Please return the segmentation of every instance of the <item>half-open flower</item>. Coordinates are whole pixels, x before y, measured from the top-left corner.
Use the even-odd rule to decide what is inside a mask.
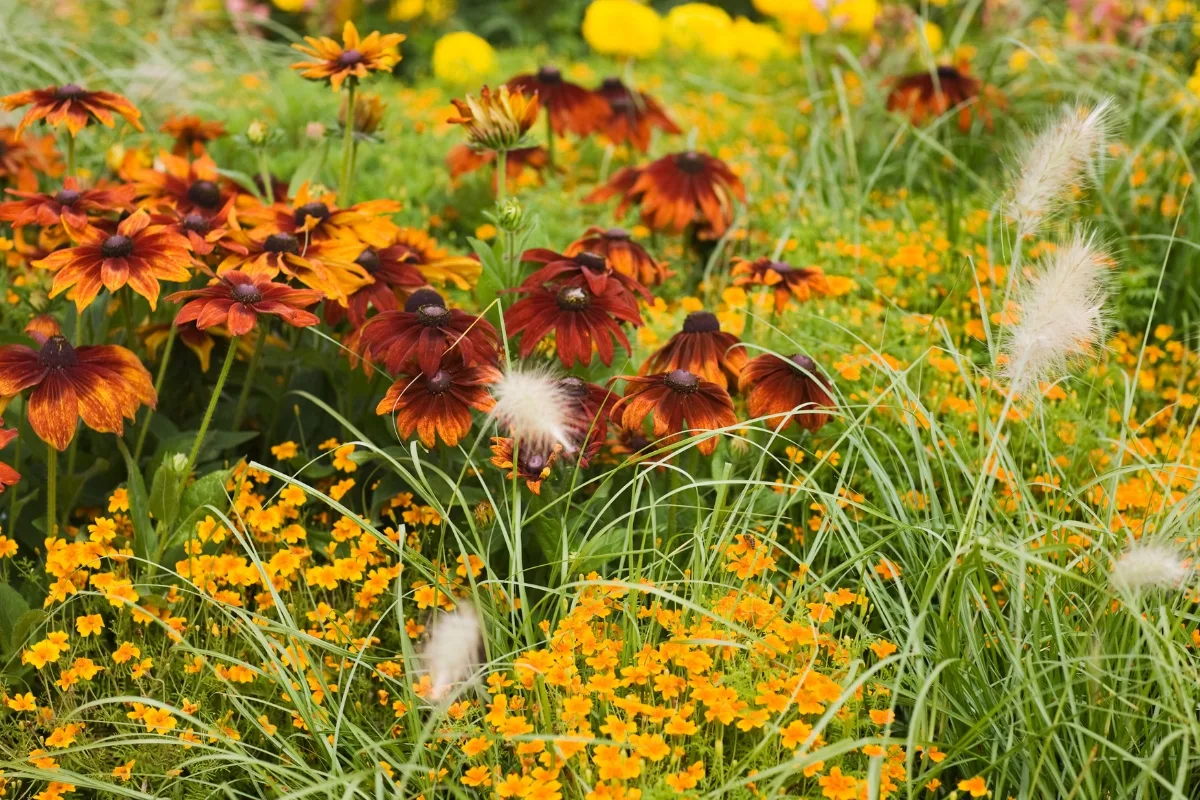
[[[8,189],[7,193],[20,199],[0,204],[0,220],[10,222],[14,228],[30,225],[45,227],[60,224],[78,230],[86,228],[89,223],[89,213],[119,212],[128,209],[134,197],[134,188],[131,184],[100,188],[81,188],[77,178],[67,176],[61,189],[54,193],[30,192]]]
[[[736,257],[731,261],[734,286],[763,286],[772,289],[776,313],[781,313],[791,297],[802,303],[830,294],[831,290],[823,270],[818,266],[798,267],[766,257],[750,261]]]
[[[487,320],[458,309],[448,309],[442,297],[432,290],[419,290],[409,297],[403,310],[385,311],[367,321],[362,328],[359,338],[360,353],[369,370],[372,359],[381,360],[391,373],[399,373],[414,364],[427,376],[434,376],[440,369],[443,358],[448,351],[456,351],[466,365],[497,365],[499,357],[499,338],[495,329]]]
[[[92,121],[97,121],[111,129],[115,124],[114,114],[121,116],[139,131],[145,130],[140,121],[140,112],[127,98],[115,93],[100,91],[89,91],[76,84],[67,84],[43,89],[22,91],[0,98],[0,104],[7,112],[26,106],[31,106],[18,124],[17,135],[34,122],[43,119],[54,128],[65,123],[71,136],[75,136]]]
[[[558,357],[567,369],[576,363],[591,364],[594,348],[604,365],[611,365],[615,354],[614,340],[631,353],[632,349],[620,323],[642,324],[637,309],[630,307],[627,294],[614,282],[610,282],[604,294],[595,294],[584,286],[563,286],[557,289],[541,287],[524,291],[527,295],[505,310],[505,326],[509,336],[520,336],[520,357],[527,358],[545,337],[553,331]]]
[[[610,267],[617,272],[630,278],[647,287],[657,286],[673,275],[666,263],[655,260],[643,246],[633,240],[629,232],[622,228],[605,228],[594,226],[588,228],[584,235],[569,245],[564,252],[566,256],[576,256],[583,252],[592,252],[605,257]]]
[[[810,357],[798,353],[788,359],[769,353],[752,358],[742,371],[739,383],[740,390],[746,394],[749,413],[754,417],[766,417],[769,424],[778,431],[793,423],[814,433],[828,422],[835,404],[828,380]]]
[[[322,294],[313,290],[295,289],[260,276],[256,277],[234,271],[226,273],[204,288],[177,292],[167,297],[170,302],[189,300],[180,310],[175,321],[176,326],[193,321],[200,330],[216,325],[224,325],[233,336],[244,335],[255,327],[260,314],[276,315],[294,327],[305,327],[317,324],[319,320],[317,316],[303,309],[320,301]]]
[[[447,122],[464,125],[470,143],[474,148],[507,152],[523,145],[526,135],[537,119],[539,105],[537,96],[529,97],[519,92],[511,92],[507,86],[501,86],[494,92],[484,85],[478,98],[468,95],[462,100],[455,99],[451,101],[458,111],[459,116],[449,118]]]
[[[601,130],[608,116],[609,110],[604,100],[592,91],[564,79],[560,70],[551,66],[544,66],[535,73],[518,75],[507,82],[507,88],[535,98],[546,108],[553,131],[561,135],[570,132],[583,137]]]
[[[151,225],[149,216],[143,208],[123,220],[111,234],[98,227],[92,226],[79,233],[76,246],[53,252],[33,265],[56,271],[52,285],[51,298],[74,286],[73,298],[79,311],[86,308],[104,287],[113,292],[128,284],[133,291],[147,299],[152,309],[156,307],[160,289],[159,281],[187,281],[190,276],[191,255],[188,251],[188,240],[162,225]]]
[[[672,336],[665,345],[650,356],[638,372],[642,375],[668,372],[678,369],[685,370],[727,389],[731,386],[736,386],[738,378],[748,359],[745,348],[737,336],[720,330],[720,322],[714,313],[696,310],[686,317],[681,331]]]
[[[678,440],[685,431],[710,431],[733,426],[737,422],[731,397],[725,389],[686,370],[678,369],[666,373],[644,376],[622,376],[627,383],[625,394],[612,408],[611,415],[622,427],[631,430],[640,430],[648,416],[652,419],[653,435],[665,444]],[[709,455],[715,450],[718,440],[714,437],[705,437],[696,446],[702,454]]]
[[[29,423],[39,437],[60,451],[67,449],[74,436],[78,419],[96,431],[121,434],[125,417],[132,421],[141,405],[155,406],[157,398],[150,375],[137,357],[126,348],[112,345],[74,347],[57,329],[31,326],[30,335],[40,345],[38,350],[19,344],[0,346],[0,396],[12,397],[31,387],[27,413]]]
[[[394,414],[397,430],[402,439],[409,439],[415,431],[425,447],[434,447],[437,437],[450,446],[456,446],[468,433],[472,425],[471,409],[488,413],[495,403],[487,387],[501,378],[500,370],[489,364],[466,365],[458,354],[452,351],[431,375],[416,370],[400,374],[377,405],[376,413],[380,415]]]
[[[657,128],[669,134],[679,134],[683,132],[657,101],[648,95],[629,88],[618,77],[607,77],[595,92],[608,103],[609,113],[601,131],[613,144],[620,145],[627,142],[643,153],[648,151],[653,130]]]
[[[341,84],[348,80],[352,82],[365,78],[372,72],[390,72],[400,60],[399,45],[407,38],[401,34],[382,34],[377,31],[362,39],[354,24],[348,20],[344,25],[341,44],[328,37],[305,37],[306,44],[292,44],[293,48],[314,59],[292,63],[291,68],[299,71],[302,77],[312,80],[327,80],[335,92],[340,90]]]

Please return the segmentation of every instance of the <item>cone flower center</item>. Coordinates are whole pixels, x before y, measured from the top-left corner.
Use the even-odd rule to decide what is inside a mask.
[[[420,307],[417,311],[417,317],[421,324],[431,327],[441,326],[449,318],[449,310],[442,305],[428,304]]]
[[[677,369],[668,373],[664,380],[665,384],[674,391],[683,394],[690,394],[696,392],[699,387],[699,380],[697,376],[687,370]]]
[[[311,217],[316,218],[319,222],[328,219],[331,214],[331,212],[327,205],[321,202],[313,202],[302,205],[295,209],[293,218],[296,225],[301,226],[305,224],[306,218]]]
[[[239,283],[231,286],[230,294],[233,300],[248,305],[259,302],[263,299],[261,294],[255,284]]]
[[[79,85],[74,83],[61,86],[55,92],[55,97],[60,100],[78,100],[84,97],[87,93],[85,89]]]
[[[283,254],[295,254],[299,252],[299,242],[296,237],[286,233],[279,233],[268,236],[264,244],[264,248],[267,252]]]
[[[684,172],[691,174],[698,173],[703,170],[705,163],[703,155],[695,151],[688,151],[675,156],[675,162],[677,167]]]
[[[336,60],[339,66],[345,68],[353,67],[363,61],[364,57],[359,50],[351,48],[341,53]]]
[[[607,262],[604,256],[594,252],[588,251],[584,251],[575,256],[576,263],[589,270],[595,272],[603,272],[607,270]]]
[[[128,237],[120,234],[116,234],[106,238],[101,247],[101,254],[106,258],[125,258],[133,254],[134,248],[134,242]]]
[[[61,189],[55,196],[55,202],[62,206],[73,206],[79,199],[81,195],[81,191],[70,189]]]
[[[688,314],[684,322],[682,330],[686,333],[712,333],[720,330],[720,324],[715,314],[705,311],[696,311]]]
[[[378,254],[371,248],[367,248],[356,258],[355,263],[362,267],[368,274],[373,274],[381,267],[381,262]]]
[[[544,66],[539,69],[537,76],[539,82],[550,84],[558,83],[562,83],[562,76],[561,72],[558,68],[550,66]]]
[[[49,338],[41,348],[38,355],[39,363],[49,369],[63,369],[75,366],[78,362],[76,350],[64,336],[56,335]]]
[[[195,213],[191,213],[184,216],[182,223],[183,229],[202,235],[208,233],[210,228],[209,222],[204,216]]]
[[[189,188],[187,192],[188,199],[197,206],[210,209],[217,208],[220,204],[221,199],[219,187],[214,182],[207,180],[196,180]]]
[[[606,239],[615,240],[629,240],[631,237],[630,233],[626,229],[620,228],[610,228],[603,234]]]
[[[442,394],[450,388],[452,381],[450,373],[445,370],[439,370],[436,374],[425,379],[426,390],[431,394]]]
[[[587,292],[582,287],[564,287],[558,293],[556,299],[559,308],[565,311],[576,311],[586,309],[590,304],[590,299]]]

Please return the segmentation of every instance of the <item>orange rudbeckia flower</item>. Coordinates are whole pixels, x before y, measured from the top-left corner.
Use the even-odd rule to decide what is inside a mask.
[[[595,93],[583,87],[565,80],[557,67],[544,66],[535,73],[518,75],[507,82],[508,88],[530,97],[535,97],[547,110],[551,126],[556,134],[562,135],[569,131],[580,136],[586,136],[601,129],[608,116],[609,110],[604,100]]]
[[[151,225],[148,213],[143,208],[121,222],[112,234],[99,227],[89,227],[79,234],[77,246],[53,252],[32,265],[56,271],[50,296],[54,297],[75,286],[74,301],[79,310],[86,308],[104,287],[113,292],[126,285],[148,300],[153,310],[156,306],[160,290],[159,280],[181,282],[189,280],[192,260],[188,250],[188,239],[162,225]]]
[[[110,128],[115,126],[114,113],[121,116],[139,131],[145,130],[140,121],[141,112],[126,98],[116,93],[100,91],[89,91],[76,84],[67,84],[60,86],[53,86],[43,89],[22,91],[0,98],[0,105],[8,112],[28,105],[32,106],[18,124],[17,135],[34,122],[43,119],[54,128],[65,123],[71,135],[75,136],[86,126],[94,120]]]
[[[787,359],[767,352],[752,359],[742,369],[739,381],[739,389],[746,394],[748,410],[752,417],[766,417],[773,429],[782,430],[793,422],[814,433],[828,422],[835,404],[828,380],[810,357],[798,353]]]
[[[293,48],[314,59],[294,63],[291,68],[299,71],[302,77],[312,80],[328,80],[334,92],[340,91],[341,84],[348,80],[353,82],[366,77],[370,72],[389,71],[401,60],[399,45],[407,38],[401,34],[382,34],[377,31],[362,39],[354,24],[348,20],[344,25],[341,44],[328,37],[305,37],[306,44],[292,44]]]
[[[653,435],[667,442],[676,440],[685,431],[713,430],[734,426],[737,422],[731,397],[725,389],[686,370],[678,369],[665,373],[646,376],[622,376],[628,384],[624,395],[613,407],[611,415],[622,427],[633,430],[640,430],[646,417],[652,416]],[[708,437],[697,444],[698,451],[709,456],[716,449],[717,441],[715,437]]]
[[[189,300],[180,310],[176,318],[176,325],[194,321],[199,330],[221,324],[225,325],[232,336],[240,336],[250,332],[256,325],[259,314],[277,315],[289,324],[298,327],[307,327],[319,323],[318,317],[303,309],[320,301],[322,296],[318,291],[297,289],[265,279],[233,271],[225,274],[205,288],[181,291],[168,296],[168,300],[174,302]]]
[[[82,230],[89,224],[88,212],[107,212],[122,211],[130,207],[134,194],[134,186],[122,185],[104,188],[81,188],[77,179],[67,176],[61,189],[52,194],[8,189],[7,193],[19,199],[0,204],[0,220],[11,222],[14,228],[30,225],[45,227],[60,224],[73,229]]]
[[[746,351],[739,338],[733,334],[721,331],[719,320],[712,312],[696,311],[688,314],[680,332],[676,333],[663,347],[653,353],[639,370],[639,374],[665,373],[675,369],[684,369],[726,389],[735,384],[748,358]]]
[[[11,397],[33,386],[28,402],[27,416],[32,429],[43,440],[60,451],[66,450],[74,436],[78,418],[95,431],[122,434],[124,419],[133,420],[141,405],[156,406],[157,398],[150,375],[136,355],[124,347],[109,345],[74,347],[59,331],[53,320],[38,319],[25,329],[39,345],[39,350],[17,344],[0,346],[0,396]]]
[[[486,413],[496,404],[486,387],[502,378],[498,369],[486,362],[469,366],[456,354],[450,352],[432,375],[415,370],[400,375],[376,407],[377,415],[394,415],[397,430],[402,439],[408,439],[415,431],[425,447],[434,448],[437,437],[450,446],[455,446],[466,436],[472,425],[471,408]]]
[[[732,260],[733,266],[731,272],[735,286],[763,286],[772,289],[776,313],[781,313],[791,298],[803,302],[830,294],[831,290],[823,270],[819,266],[798,267],[766,257],[750,261],[736,257]]]
[[[21,480],[21,475],[11,466],[0,461],[0,494],[9,486],[14,485]],[[18,431],[15,429],[0,429],[0,449],[6,447],[11,441],[17,437]]]
[[[227,133],[223,123],[216,121],[212,122],[206,121],[195,115],[181,115],[171,117],[160,127],[159,131],[175,137],[175,141],[172,152],[175,156],[190,154],[201,157],[205,152],[205,145],[210,141],[223,137]]]

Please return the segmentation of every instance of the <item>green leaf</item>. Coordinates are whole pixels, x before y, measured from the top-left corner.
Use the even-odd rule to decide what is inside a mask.
[[[481,308],[486,308],[494,302],[500,291],[507,288],[504,277],[504,269],[497,254],[493,248],[480,240],[473,238],[468,238],[468,242],[479,257],[483,268],[476,289],[476,298]]]
[[[196,464],[202,464],[215,459],[225,450],[232,449],[259,436],[259,432],[253,431],[239,432],[219,430],[210,430],[205,437]],[[168,453],[185,452],[189,451],[199,431],[184,431],[160,443],[155,456],[164,456]]]
[[[288,197],[293,197],[304,183],[313,181],[323,166],[327,157],[327,145],[322,143],[322,146],[315,148],[296,169],[289,184],[288,191]]]
[[[125,461],[128,474],[127,487],[130,509],[129,513],[134,529],[133,551],[136,557],[148,560],[153,559],[157,551],[157,535],[151,522],[149,498],[142,475],[123,441],[118,438],[117,443]]]
[[[30,610],[29,604],[17,590],[7,583],[0,583],[0,651],[7,649],[9,644],[12,640],[12,634],[18,620]]]
[[[45,620],[49,617],[42,609],[31,609],[18,617],[14,624],[9,641],[7,652],[11,654],[23,647],[31,632]]]
[[[187,457],[181,452],[164,458],[154,475],[149,494],[149,510],[156,520],[168,529],[174,521],[180,504],[181,486],[184,476],[183,472],[187,465]]]
[[[177,517],[178,523],[166,547],[174,544],[199,515],[204,508],[211,506],[224,510],[230,503],[225,487],[231,470],[220,470],[203,475],[187,487],[179,501]]]

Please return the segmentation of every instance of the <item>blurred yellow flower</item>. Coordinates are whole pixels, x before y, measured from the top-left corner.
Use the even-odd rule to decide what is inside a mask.
[[[728,58],[734,54],[735,48],[733,21],[727,12],[720,8],[706,3],[693,2],[677,6],[671,9],[663,22],[664,34],[667,41],[673,48],[687,52],[700,52],[713,57]]]
[[[307,4],[307,0],[272,0],[275,6],[282,11],[289,13],[297,13],[304,10]]]
[[[424,0],[392,0],[387,15],[389,20],[402,22],[414,20],[422,14],[425,10],[425,4]]]
[[[876,18],[880,10],[879,0],[843,0],[833,5],[830,12],[830,19],[838,29],[852,33],[862,35],[870,33],[874,28]]]
[[[496,55],[494,50],[486,40],[470,32],[463,31],[446,34],[435,43],[432,58],[433,72],[438,79],[449,83],[460,84],[481,83],[496,67]]]
[[[944,36],[941,28],[936,23],[925,21],[921,30],[914,31],[912,37],[912,47],[923,50],[926,44],[932,53],[936,53],[940,51],[944,43]]]
[[[638,58],[649,56],[658,50],[661,45],[663,36],[663,26],[661,18],[653,9],[635,0],[593,0],[586,10],[582,26],[583,37],[595,52],[602,54]]]
[[[774,28],[768,25],[753,22],[744,17],[738,17],[733,23],[731,35],[736,56],[759,62],[789,53],[790,48],[784,37]]]

